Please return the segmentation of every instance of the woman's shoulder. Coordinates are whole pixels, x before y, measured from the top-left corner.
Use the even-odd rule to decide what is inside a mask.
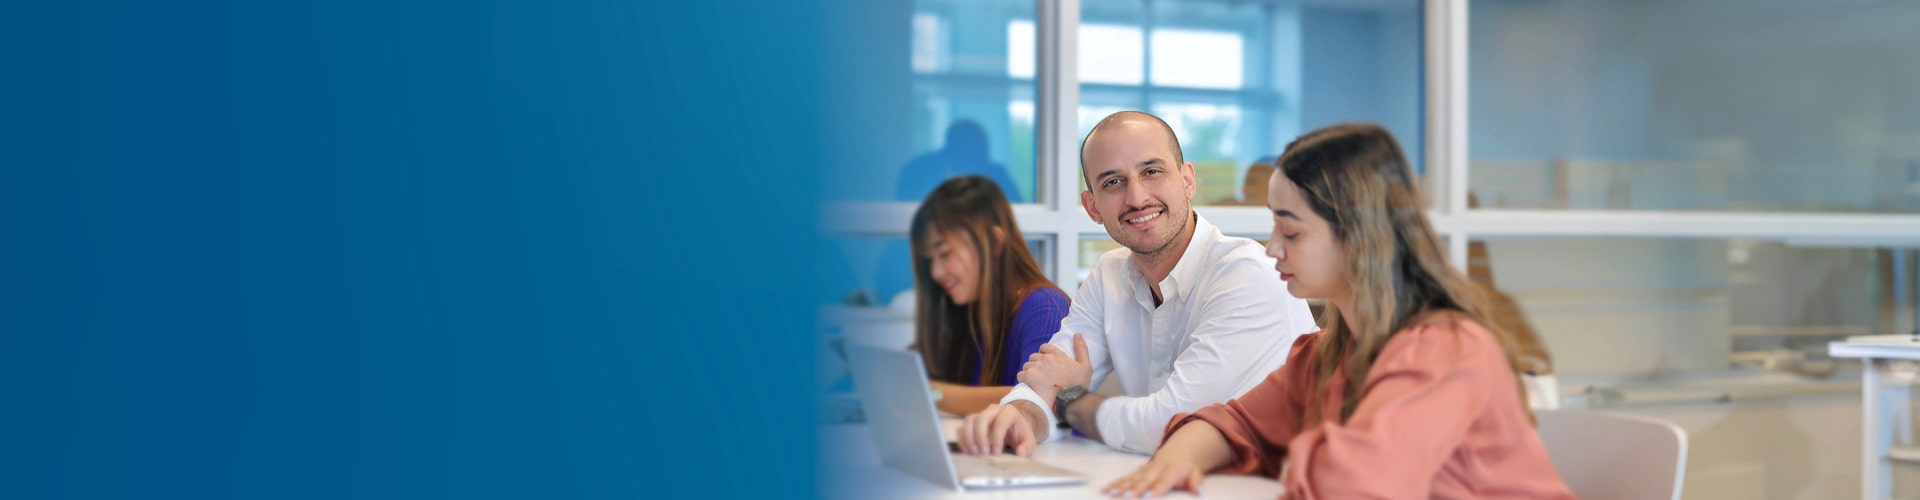
[[[1313,332],[1298,335],[1291,346],[1284,367],[1290,367],[1305,366],[1313,354],[1320,338],[1326,337],[1321,329]]]
[[[1448,309],[1436,309],[1421,312],[1411,317],[1401,329],[1401,333],[1419,333],[1425,335],[1459,335],[1489,341],[1493,340],[1492,334],[1480,321],[1460,311]]]
[[[1305,350],[1310,352],[1317,340],[1323,336],[1324,330],[1315,330],[1315,331],[1298,335],[1291,346],[1290,351],[1296,352]]]
[[[1065,295],[1053,286],[1042,286],[1028,292],[1012,312],[1010,318],[1010,334],[1017,338],[1024,338],[1043,343],[1059,330],[1061,321],[1069,314],[1068,300]]]
[[[1053,306],[1064,307],[1069,303],[1069,299],[1063,291],[1051,285],[1037,287],[1027,293],[1020,303],[1020,309],[1025,309],[1031,306],[1046,307]]]
[[[1442,310],[1422,313],[1413,318],[1384,346],[1379,361],[1456,364],[1476,359],[1498,360],[1504,364],[1504,354],[1497,337],[1478,321],[1457,311]]]
[[[1069,311],[1069,300],[1066,295],[1057,288],[1049,284],[1037,287],[1027,292],[1010,313],[1013,321],[1017,322],[1026,321],[1038,321],[1042,323],[1049,323],[1056,322],[1065,317]]]

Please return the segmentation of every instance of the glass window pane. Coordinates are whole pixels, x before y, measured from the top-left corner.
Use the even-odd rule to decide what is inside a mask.
[[[871,84],[873,102],[899,103],[892,112],[900,121],[873,127],[880,136],[858,138],[864,151],[829,174],[825,199],[837,201],[918,201],[942,180],[956,175],[975,174],[995,178],[1014,203],[1033,203],[1037,178],[1032,108],[1035,96],[1034,0],[916,0],[899,34],[905,43],[898,84]],[[1026,115],[1019,117],[1017,103],[1025,103]]]
[[[1155,29],[1152,41],[1153,81],[1155,85],[1181,87],[1236,89],[1243,87],[1244,35],[1232,31],[1169,29]]]
[[[1819,2],[1546,2],[1476,1],[1470,10],[1470,187],[1484,207],[1649,210],[1920,212],[1920,57],[1920,6],[1907,2],[1852,2],[1842,7]]]
[[[1034,20],[1019,19],[1008,22],[1007,37],[1007,75],[1016,78],[1035,78],[1037,65],[1037,34]]]
[[[1087,237],[1080,240],[1078,248],[1079,255],[1078,259],[1079,267],[1077,274],[1080,281],[1085,282],[1092,268],[1098,264],[1101,255],[1109,251],[1122,248],[1117,242],[1104,236],[1098,237]]]
[[[1082,136],[1102,117],[1119,110],[1145,110],[1166,120],[1180,138],[1185,157],[1195,165],[1198,184],[1197,204],[1264,205],[1264,184],[1271,172],[1270,163],[1295,136],[1314,128],[1347,121],[1379,122],[1395,133],[1419,171],[1424,154],[1422,124],[1423,54],[1421,5],[1416,0],[1396,0],[1352,4],[1287,1],[1261,2],[1220,2],[1207,0],[1089,1],[1083,7],[1083,25],[1125,27],[1146,37],[1129,39],[1133,47],[1146,46],[1144,51],[1129,49],[1151,78],[1082,78],[1079,132]],[[1084,76],[1094,67],[1083,45],[1080,69]]]
[[[1092,23],[1080,25],[1079,69],[1081,82],[1137,85],[1142,81],[1144,59],[1142,55],[1142,35],[1139,27]]]
[[[1242,204],[1243,194],[1235,188],[1242,169],[1235,154],[1243,146],[1238,142],[1242,139],[1243,119],[1242,106],[1200,103],[1162,102],[1151,107],[1150,112],[1163,119],[1181,140],[1184,160],[1194,165],[1197,185],[1195,204]],[[1251,204],[1265,206],[1265,199],[1260,199]],[[1264,187],[1264,181],[1255,183]]]
[[[1080,81],[1086,82],[1139,85],[1143,74],[1142,37],[1139,27],[1094,23],[1085,23],[1080,26],[1078,56]],[[1008,31],[1008,74],[1020,78],[1032,78],[1034,74],[1034,49],[1036,42],[1033,20],[1017,20],[1011,22]]]

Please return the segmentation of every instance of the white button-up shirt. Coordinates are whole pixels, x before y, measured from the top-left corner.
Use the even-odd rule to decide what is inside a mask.
[[[1105,253],[1074,296],[1069,314],[1049,342],[1072,355],[1074,332],[1085,336],[1093,369],[1090,388],[1099,387],[1109,374],[1116,375],[1124,396],[1108,398],[1096,409],[1096,424],[1107,446],[1147,455],[1157,447],[1172,416],[1238,397],[1283,365],[1296,336],[1318,330],[1305,301],[1290,295],[1262,246],[1253,240],[1225,236],[1204,217],[1198,217],[1194,236],[1178,263],[1159,285],[1164,302],[1156,308],[1150,286],[1125,247]],[[1062,416],[1054,415],[1051,404],[1023,383],[1015,387],[1001,403],[1027,399],[1042,408],[1052,428]],[[1068,433],[1057,429],[1048,440],[1057,439]]]

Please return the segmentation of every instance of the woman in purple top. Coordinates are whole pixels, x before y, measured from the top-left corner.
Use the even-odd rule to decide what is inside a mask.
[[[1032,255],[1015,220],[1008,199],[992,180],[974,175],[948,179],[933,190],[917,210],[910,230],[916,293],[916,349],[924,356],[940,410],[959,415],[973,414],[1002,399],[1016,383],[1022,362],[1051,338],[1068,312],[1068,298],[1046,276]]]

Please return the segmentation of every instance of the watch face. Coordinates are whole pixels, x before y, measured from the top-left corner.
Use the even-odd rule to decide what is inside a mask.
[[[1084,386],[1075,385],[1065,389],[1056,395],[1055,408],[1056,416],[1064,419],[1065,409],[1078,399],[1089,392]]]

